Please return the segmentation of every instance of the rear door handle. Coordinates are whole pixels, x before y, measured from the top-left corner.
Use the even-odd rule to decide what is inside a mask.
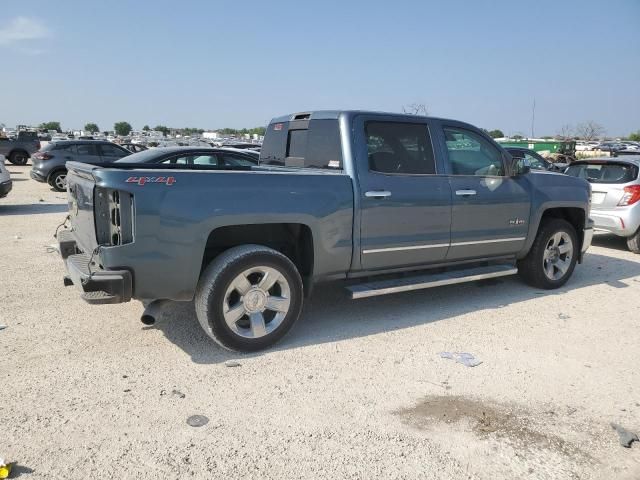
[[[478,193],[474,190],[470,189],[465,189],[461,190],[456,190],[456,192],[455,192],[457,196],[472,196],[477,194]]]
[[[389,191],[379,190],[381,191],[369,191],[365,192],[365,197],[370,198],[386,198],[391,196],[391,192]]]

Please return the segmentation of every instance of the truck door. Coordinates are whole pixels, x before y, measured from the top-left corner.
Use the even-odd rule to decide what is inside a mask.
[[[427,120],[422,118],[398,120],[397,116],[363,116],[356,117],[354,124],[358,186],[360,211],[360,260],[362,270],[385,269],[435,263],[444,260],[449,247],[451,215],[451,192],[447,176],[441,174],[442,165],[437,165]]]
[[[524,186],[527,180],[522,177],[510,177],[506,175],[505,157],[502,151],[480,133],[464,127],[442,124],[440,137],[448,157],[448,168],[453,201],[451,233],[451,246],[447,255],[447,260],[456,260],[507,255],[518,252],[524,245],[529,225],[530,211],[530,199],[529,192]]]

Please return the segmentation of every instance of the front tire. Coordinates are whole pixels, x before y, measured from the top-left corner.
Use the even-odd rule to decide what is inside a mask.
[[[579,246],[575,229],[570,223],[562,219],[546,219],[541,224],[533,244],[527,256],[518,262],[518,272],[522,279],[531,286],[546,289],[555,289],[564,285],[572,275],[579,255]]]
[[[225,348],[236,351],[248,352],[260,350],[271,346],[285,336],[300,316],[303,303],[303,285],[300,275],[295,266],[286,256],[270,248],[258,245],[244,245],[229,249],[213,260],[204,271],[196,288],[195,303],[197,317],[203,329],[212,339]]]
[[[49,184],[55,191],[60,192],[66,191],[66,180],[67,172],[60,170],[53,173],[49,179]]]

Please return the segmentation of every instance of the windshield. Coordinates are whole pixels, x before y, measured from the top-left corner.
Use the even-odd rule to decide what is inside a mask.
[[[613,184],[622,184],[630,182],[636,179],[638,175],[638,167],[632,164],[622,163],[575,163],[568,167],[565,173],[571,176],[582,178],[592,183]]]

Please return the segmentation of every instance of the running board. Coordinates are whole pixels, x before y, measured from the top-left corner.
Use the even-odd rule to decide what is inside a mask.
[[[435,274],[425,274],[418,276],[397,279],[376,281],[354,285],[346,287],[350,292],[352,299],[357,299],[394,293],[424,289],[500,277],[512,275],[517,273],[517,268],[511,264],[500,264],[495,265],[471,268],[462,270],[458,270]]]

